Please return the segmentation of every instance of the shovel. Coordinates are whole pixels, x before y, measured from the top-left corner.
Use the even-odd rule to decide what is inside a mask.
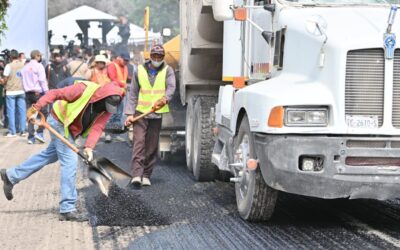
[[[88,176],[91,181],[96,185],[105,196],[108,196],[108,193],[111,186],[114,182],[118,186],[124,188],[128,184],[132,177],[129,173],[115,164],[110,160],[104,157],[88,161],[86,156],[80,152],[79,148],[78,148],[70,142],[47,123],[43,114],[39,112],[40,119],[39,121],[35,119],[30,120],[33,124],[44,127],[50,131],[54,135],[81,157],[88,166]],[[142,114],[134,118],[129,125],[144,117],[149,114],[154,112],[161,108],[154,108],[149,111]]]
[[[89,178],[100,190],[107,197],[109,189],[113,182],[117,179],[129,179],[131,178],[130,174],[113,163],[109,160],[103,157],[96,159],[92,161],[88,161],[86,156],[80,152],[79,148],[78,148],[70,142],[47,123],[43,114],[39,111],[40,120],[32,119],[31,118],[30,122],[36,125],[41,126],[47,129],[82,158],[89,167],[88,174]],[[119,185],[120,181],[115,184]]]

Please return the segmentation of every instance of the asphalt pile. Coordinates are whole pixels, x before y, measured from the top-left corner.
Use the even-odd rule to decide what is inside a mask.
[[[109,196],[107,197],[98,192],[93,186],[90,191],[91,195],[87,195],[86,206],[91,218],[89,221],[92,226],[146,226],[151,226],[170,225],[169,221],[161,215],[153,211],[144,201],[140,193],[122,189],[116,186],[112,186],[109,192]]]

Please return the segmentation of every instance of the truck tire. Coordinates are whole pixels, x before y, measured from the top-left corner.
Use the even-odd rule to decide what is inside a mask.
[[[185,135],[185,148],[186,162],[187,168],[191,173],[193,169],[193,154],[192,150],[193,146],[193,136],[194,116],[194,106],[195,102],[198,97],[199,96],[192,96],[188,101],[188,102],[186,110],[186,114]]]
[[[235,190],[238,212],[243,219],[249,221],[266,221],[270,219],[274,211],[278,195],[278,191],[266,185],[266,184],[263,178],[259,167],[253,171],[247,170],[247,159],[251,158],[256,159],[253,134],[251,133],[248,119],[246,115],[242,119],[238,133],[234,140],[234,163],[241,163],[241,167],[235,170],[237,179],[235,186]]]
[[[210,113],[211,107],[215,106],[216,98],[207,96],[200,96],[196,101],[194,107],[193,145],[192,149],[193,153],[193,175],[197,181],[213,181],[218,175],[218,169],[211,161],[211,156],[215,143],[215,139],[212,133],[212,128],[214,124],[211,121]]]

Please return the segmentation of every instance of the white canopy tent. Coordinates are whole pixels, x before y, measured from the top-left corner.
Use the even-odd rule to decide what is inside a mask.
[[[74,40],[76,45],[81,43],[76,36],[77,34],[82,32],[77,23],[76,20],[84,20],[103,19],[116,20],[119,18],[88,6],[83,5],[77,8],[48,20],[48,30],[51,30],[53,35],[51,43],[55,45],[67,45],[69,41]],[[144,29],[134,24],[130,24],[130,31],[131,35],[129,41],[138,44],[142,44],[145,39],[145,33]],[[89,30],[88,29],[89,45],[92,39],[99,39],[101,42],[102,35],[101,28],[99,28],[99,22],[91,22]],[[120,42],[121,38],[118,34],[118,27],[114,27],[107,35],[107,43],[111,44]],[[149,40],[161,40],[161,34],[149,31]],[[62,37],[66,35],[66,38]]]

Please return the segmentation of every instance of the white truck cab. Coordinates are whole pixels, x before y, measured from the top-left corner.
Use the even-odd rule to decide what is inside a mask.
[[[384,1],[366,0],[335,1],[331,0],[265,1],[252,1],[214,0],[212,7],[214,18],[223,23],[222,60],[222,80],[219,84],[217,105],[209,113],[213,117],[207,125],[215,127],[211,161],[219,170],[231,173],[235,188],[239,213],[245,220],[266,220],[271,218],[279,191],[322,198],[356,198],[387,199],[399,197],[400,184],[400,47],[396,45],[396,34],[400,34],[400,24],[394,22],[397,8]],[[192,130],[194,137],[190,149],[194,155],[202,152],[197,143],[199,134],[206,127],[204,122],[199,125],[198,110],[194,109]],[[217,172],[208,164],[200,164],[191,160],[194,174],[208,180]],[[205,103],[198,95],[192,106],[212,103],[210,95]],[[245,79],[246,86],[234,86],[226,81]]]

